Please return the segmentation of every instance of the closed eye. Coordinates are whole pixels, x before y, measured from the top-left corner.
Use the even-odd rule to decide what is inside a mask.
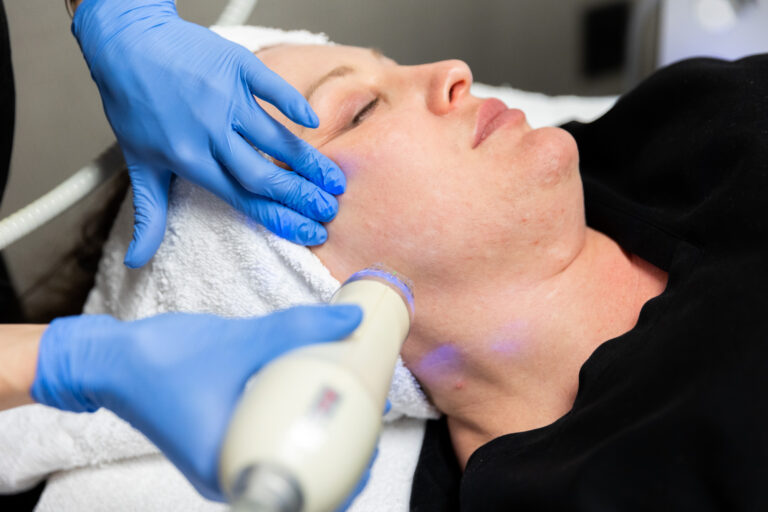
[[[351,121],[350,126],[354,127],[358,125],[367,118],[370,113],[375,109],[379,102],[380,98],[378,96],[359,111]]]

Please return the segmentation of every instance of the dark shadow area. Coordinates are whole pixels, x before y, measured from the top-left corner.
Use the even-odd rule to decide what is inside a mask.
[[[42,481],[42,482],[30,490],[14,495],[0,495],[0,510],[11,512],[25,512],[34,510],[35,507],[46,485],[46,481]]]

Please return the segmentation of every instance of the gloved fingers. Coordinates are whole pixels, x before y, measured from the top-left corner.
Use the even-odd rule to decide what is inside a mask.
[[[250,52],[245,52],[242,64],[248,86],[254,95],[272,104],[294,122],[315,129],[319,124],[319,119],[305,98],[295,88],[276,73],[270,69],[257,57]]]
[[[260,198],[256,198],[242,204],[243,209],[248,211],[248,215],[257,220],[266,228],[278,236],[298,244],[311,246],[323,244],[327,239],[327,231],[323,225],[311,220],[284,206],[271,200]]]
[[[239,135],[232,133],[228,142],[228,151],[223,149],[217,152],[223,163],[245,189],[278,202],[311,219],[323,222],[330,221],[338,212],[338,202],[334,197],[294,172],[281,168],[265,159]]]
[[[254,101],[252,105],[237,111],[235,122],[235,130],[261,150],[280,161],[285,163],[294,171],[330,193],[339,194],[344,192],[346,185],[346,179],[343,173],[335,163],[312,146],[294,134],[283,125],[270,116]]]
[[[229,173],[223,172],[217,166],[211,165],[218,172],[206,172],[194,182],[212,192],[236,209],[277,235],[290,241],[302,245],[318,245],[324,243],[327,239],[327,231],[323,225],[287,207],[269,199],[252,194],[243,188]]]
[[[261,338],[268,340],[282,340],[281,343],[272,343],[273,357],[290,350],[312,343],[338,341],[345,338],[355,330],[362,320],[362,311],[358,306],[350,304],[318,305],[299,306],[276,312],[264,317],[254,319],[254,329],[258,330]]]
[[[134,226],[133,237],[124,259],[124,264],[131,268],[139,268],[148,262],[156,252],[162,242],[165,232],[168,203],[168,193],[171,176],[171,172],[152,169],[141,164],[129,165],[129,172],[133,194],[134,218]]]

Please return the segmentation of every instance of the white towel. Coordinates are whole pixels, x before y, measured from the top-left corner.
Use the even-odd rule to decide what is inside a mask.
[[[309,251],[274,237],[208,193],[179,180],[173,186],[166,237],[155,258],[142,270],[129,270],[121,262],[131,236],[131,210],[129,202],[124,203],[104,252],[96,284],[85,307],[88,313],[109,313],[128,320],[171,310],[211,312],[229,316],[259,315],[284,306],[327,299],[339,284]],[[118,510],[166,511],[171,510],[220,511],[227,507],[203,499],[143,435],[105,409],[92,414],[65,413],[36,404],[0,413],[0,492],[18,492],[51,475],[37,509],[41,511]],[[405,392],[398,390],[401,399],[383,431],[370,483],[353,505],[352,512],[394,511],[407,510],[412,477],[418,457],[425,420],[393,417],[397,415],[431,413],[414,383],[403,379]],[[554,98],[505,88],[477,86],[474,93],[483,96],[496,95],[512,106],[523,108],[533,124],[556,124],[576,115],[588,120],[609,107],[613,99]],[[284,42],[325,44],[327,37],[302,31],[289,32],[259,27],[230,27],[217,29],[223,35],[251,49]],[[266,272],[270,268],[281,272]]]
[[[293,258],[292,251],[306,250],[271,235],[207,192],[179,179],[173,184],[165,242],[150,264],[140,271],[125,268],[121,261],[131,237],[132,211],[129,199],[124,202],[108,241],[95,285],[86,304],[87,313],[109,313],[127,320],[170,310],[203,311],[233,316],[262,314],[273,308],[325,298],[339,285],[317,259]],[[54,471],[36,510],[168,510],[167,503],[174,503],[174,510],[220,511],[221,505],[203,499],[144,436],[110,412],[102,409],[92,414],[72,414],[34,404],[0,414],[0,492],[29,487]],[[382,433],[370,483],[354,505],[352,511],[386,511],[407,510],[411,477],[415,468],[424,428],[424,420],[401,418],[388,422]],[[314,266],[315,273],[307,275],[307,268]]]
[[[57,472],[51,476],[36,509],[37,512],[97,511],[177,511],[222,512],[228,509],[226,505],[205,500],[198,494],[178,470],[163,456],[157,453],[134,457],[125,457],[109,463],[82,465],[70,470]],[[414,466],[410,462],[420,449],[423,420],[403,418],[387,426],[379,444],[380,453],[372,471],[370,483],[354,503],[351,511],[407,511]]]

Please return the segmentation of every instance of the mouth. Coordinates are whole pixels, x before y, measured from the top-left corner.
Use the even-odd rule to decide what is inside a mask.
[[[494,98],[490,98],[482,102],[478,110],[473,140],[472,149],[476,148],[480,144],[496,130],[507,123],[514,122],[519,122],[525,119],[525,115],[520,109],[509,109],[501,100]]]

